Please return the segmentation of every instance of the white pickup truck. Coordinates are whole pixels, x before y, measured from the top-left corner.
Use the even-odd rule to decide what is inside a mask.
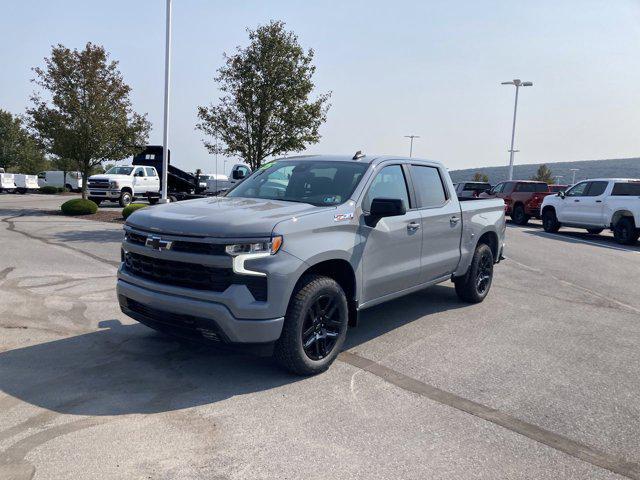
[[[634,244],[640,236],[640,179],[630,179],[622,178],[608,179],[592,179],[580,182],[565,192],[560,192],[556,195],[545,196],[542,205],[542,220],[545,231],[553,233],[558,231],[561,226],[567,226],[585,228],[589,233],[598,234],[605,229],[611,229],[618,243],[627,245]]]
[[[14,174],[10,173],[5,173],[3,168],[0,174],[0,192],[4,191],[7,192],[13,192],[15,189]]]
[[[158,193],[160,190],[160,181],[158,173],[154,167],[150,166],[114,166],[108,170],[105,174],[100,174],[89,177],[88,182],[89,199],[98,204],[105,200],[117,202],[123,207],[127,206],[137,197],[146,197],[151,193]]]

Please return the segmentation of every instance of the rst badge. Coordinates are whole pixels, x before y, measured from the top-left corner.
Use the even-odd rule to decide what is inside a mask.
[[[166,250],[170,250],[172,245],[172,241],[164,240],[157,236],[148,236],[145,242],[145,246],[157,251]]]
[[[335,222],[351,220],[354,216],[353,212],[349,213],[345,213],[339,214],[334,215],[334,220]]]

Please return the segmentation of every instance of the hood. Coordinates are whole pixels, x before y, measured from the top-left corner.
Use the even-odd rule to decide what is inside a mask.
[[[129,180],[130,176],[126,175],[106,174],[99,174],[97,175],[93,175],[88,178],[89,181],[122,181]]]
[[[144,230],[170,234],[234,238],[249,237],[261,237],[270,236],[274,227],[281,221],[326,210],[329,207],[316,207],[311,204],[249,198],[210,197],[206,198],[160,205],[138,210],[127,219],[127,224]]]

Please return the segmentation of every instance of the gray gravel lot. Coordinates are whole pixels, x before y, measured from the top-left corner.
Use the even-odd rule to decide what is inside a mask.
[[[42,214],[69,197],[0,195],[0,479],[273,479],[531,479],[640,478],[640,286],[640,247],[619,247],[608,234],[595,237],[574,230],[548,236],[536,225],[508,228],[508,260],[497,266],[493,289],[484,303],[471,306],[459,303],[449,283],[365,311],[360,325],[348,333],[347,351],[325,375],[301,379],[280,371],[268,359],[177,342],[128,319],[118,310],[114,286],[122,232],[119,225]],[[370,369],[355,366],[369,360]]]

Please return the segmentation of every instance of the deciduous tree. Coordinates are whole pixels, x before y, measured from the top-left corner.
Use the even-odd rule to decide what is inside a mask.
[[[245,48],[238,48],[234,55],[225,55],[226,62],[218,71],[217,81],[223,94],[216,105],[198,107],[199,122],[196,128],[213,137],[214,141],[204,140],[208,152],[240,157],[254,169],[258,168],[265,158],[302,150],[320,140],[319,127],[326,120],[330,93],[319,94],[314,100],[310,98],[314,88],[313,76],[315,71],[313,50],[305,50],[301,47],[295,34],[286,30],[283,22],[273,21],[268,24],[249,31],[250,44]]]
[[[32,174],[36,173],[46,165],[46,161],[43,152],[39,147],[34,139],[23,125],[21,119],[7,111],[0,109],[0,166],[7,171],[15,171],[21,173]]]

